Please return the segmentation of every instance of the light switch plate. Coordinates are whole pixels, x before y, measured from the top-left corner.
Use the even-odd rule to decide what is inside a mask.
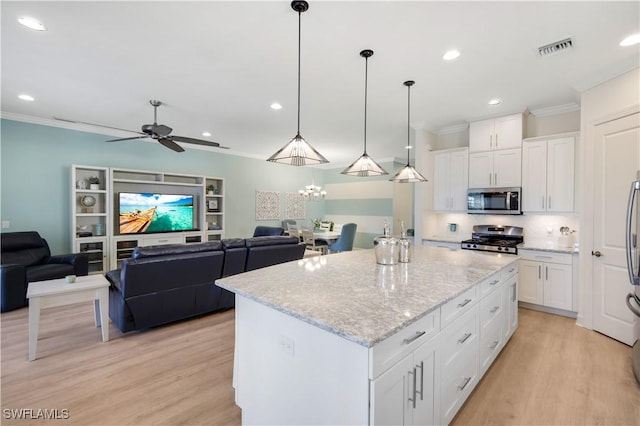
[[[10,222],[7,220],[3,220],[1,224],[2,229],[6,229],[10,228]]]

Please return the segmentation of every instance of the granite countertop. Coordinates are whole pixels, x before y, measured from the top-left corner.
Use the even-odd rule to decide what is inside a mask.
[[[348,252],[304,259],[273,266],[219,279],[215,283],[223,288],[292,316],[366,347],[371,347],[422,317],[504,267],[518,260],[517,256],[467,251],[449,251],[431,247],[414,247],[413,260],[409,264],[377,265],[373,249]]]
[[[460,243],[464,238],[456,237],[452,236],[446,237],[448,236],[439,236],[433,235],[431,236],[422,238],[422,241],[434,241],[439,242],[456,243]]]
[[[518,249],[523,250],[529,250],[550,252],[575,254],[579,253],[579,248],[573,247],[560,247],[554,244],[542,243],[537,243],[525,243],[518,245]]]

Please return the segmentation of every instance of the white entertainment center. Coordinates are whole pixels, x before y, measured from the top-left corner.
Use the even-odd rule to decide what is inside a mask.
[[[88,252],[90,260],[89,273],[99,274],[119,267],[122,259],[129,258],[134,248],[140,246],[198,242],[218,240],[224,238],[224,178],[153,171],[145,171],[93,166],[71,165],[71,243],[73,252]],[[193,217],[193,225],[191,229],[179,231],[147,233],[143,232],[122,234],[120,230],[119,193],[176,194],[193,197],[192,213]],[[90,181],[99,182],[92,185]]]

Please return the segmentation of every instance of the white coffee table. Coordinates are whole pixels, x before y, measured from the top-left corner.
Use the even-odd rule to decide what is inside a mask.
[[[103,342],[109,341],[109,328],[108,324],[109,298],[108,289],[110,284],[102,274],[77,277],[75,283],[67,283],[65,279],[59,279],[29,283],[27,293],[29,301],[29,361],[36,359],[36,354],[40,314],[41,309],[49,308],[93,300],[94,306],[95,326],[101,328]]]

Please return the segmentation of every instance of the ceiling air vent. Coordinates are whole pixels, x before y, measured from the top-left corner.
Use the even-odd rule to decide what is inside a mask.
[[[557,53],[564,51],[573,47],[573,42],[571,38],[567,38],[562,40],[558,41],[542,46],[538,48],[538,54],[542,57]]]

